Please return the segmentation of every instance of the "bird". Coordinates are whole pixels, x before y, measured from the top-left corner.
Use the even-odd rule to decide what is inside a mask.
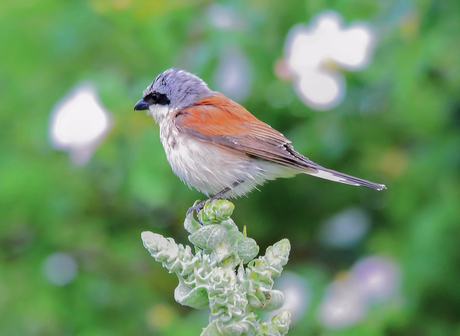
[[[291,142],[283,134],[257,118],[241,105],[235,102],[218,92],[211,90],[201,78],[183,69],[171,68],[159,74],[143,92],[143,97],[134,105],[134,110],[146,111],[159,126],[160,139],[165,151],[167,159],[174,173],[186,184],[205,194],[209,198],[189,208],[186,215],[194,211],[199,212],[207,201],[218,199],[230,199],[245,195],[268,180],[290,177],[302,173],[345,184],[371,188],[379,191],[386,189],[385,185],[369,181],[326,168],[312,161],[295,150]]]

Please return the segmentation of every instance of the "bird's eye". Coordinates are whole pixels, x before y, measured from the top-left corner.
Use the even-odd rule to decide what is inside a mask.
[[[155,92],[153,92],[149,94],[144,97],[144,101],[150,105],[155,104],[156,104],[157,97],[157,93]]]
[[[159,94],[157,98],[157,104],[164,105],[169,105],[170,101],[165,94]]]
[[[144,100],[150,105],[156,104],[163,105],[168,105],[170,102],[166,95],[165,94],[161,94],[157,92],[153,92],[144,97]]]

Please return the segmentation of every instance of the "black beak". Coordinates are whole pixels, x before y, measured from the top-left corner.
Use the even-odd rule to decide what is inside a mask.
[[[149,109],[149,104],[144,101],[144,99],[140,99],[136,104],[134,108],[134,110],[145,110]]]

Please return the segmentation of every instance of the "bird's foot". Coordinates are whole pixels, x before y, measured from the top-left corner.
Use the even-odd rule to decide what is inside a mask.
[[[238,181],[234,183],[233,182],[232,187],[227,187],[218,193],[214,195],[208,199],[200,202],[189,208],[186,213],[186,217],[188,217],[192,212],[196,212],[197,215],[203,208],[207,202],[211,202],[218,199],[221,199],[223,196],[225,194],[241,183],[242,183],[242,181]],[[196,220],[202,225],[204,224],[198,219]]]
[[[188,217],[191,213],[196,212],[197,215],[200,211],[201,211],[208,200],[204,200],[197,204],[196,204],[188,209],[186,213],[186,217]],[[199,220],[197,221],[201,224],[202,224]]]

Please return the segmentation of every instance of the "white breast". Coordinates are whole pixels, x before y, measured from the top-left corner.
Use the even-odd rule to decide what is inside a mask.
[[[281,177],[294,176],[294,172],[282,166],[259,159],[252,158],[245,154],[210,143],[199,140],[178,130],[173,121],[173,113],[168,113],[167,107],[157,107],[155,111],[150,112],[159,125],[160,129],[160,138],[166,154],[167,159],[176,175],[190,187],[194,187],[207,195],[213,195],[228,187],[232,187],[237,182],[242,182],[224,196],[229,198],[244,195],[266,180]]]

